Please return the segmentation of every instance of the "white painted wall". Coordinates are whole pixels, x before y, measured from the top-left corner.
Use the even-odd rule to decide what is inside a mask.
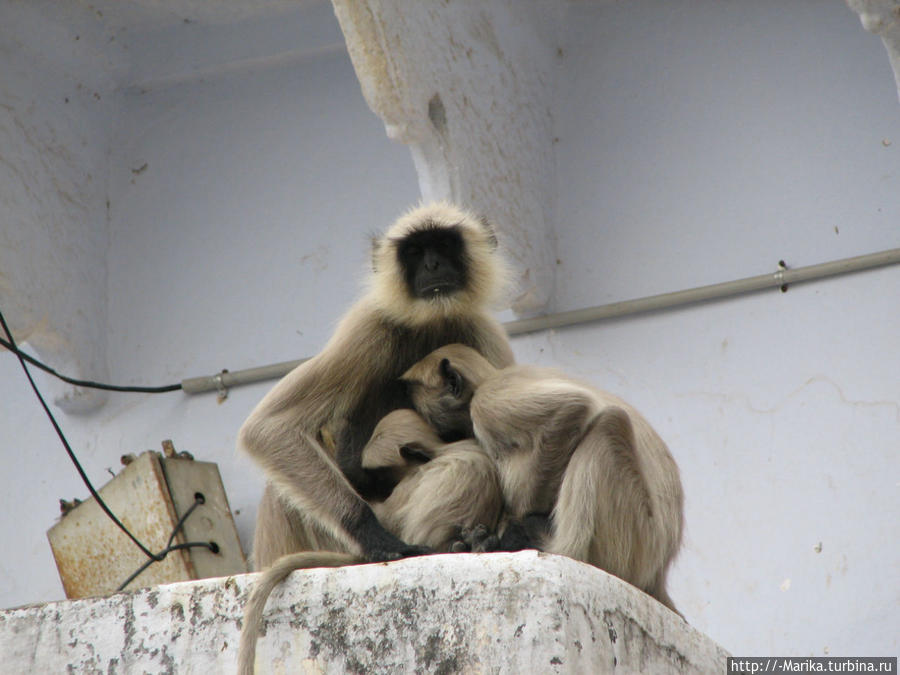
[[[569,7],[559,78],[558,126],[558,308],[569,309],[772,271],[780,258],[795,266],[900,246],[900,117],[891,70],[879,39],[862,30],[857,16],[838,1],[740,2],[637,0],[629,3],[579,2]],[[672,595],[692,623],[735,654],[897,654],[900,613],[900,356],[900,269],[892,268],[735,300],[514,340],[517,358],[574,371],[634,402],[657,425],[681,465],[687,496],[687,542],[671,578]],[[189,24],[130,33],[130,74],[115,92],[115,122],[107,118],[109,218],[107,357],[111,380],[128,383],[162,383],[313,354],[354,296],[367,259],[367,236],[417,198],[417,180],[407,149],[386,140],[381,122],[367,109],[346,56],[332,15],[312,8],[258,18],[246,29],[265,56],[232,53],[240,27]],[[56,499],[85,494],[12,358],[0,355],[0,444],[7,460],[0,500],[9,547],[0,562],[0,607],[63,597],[44,534],[56,515]],[[163,437],[220,466],[242,539],[249,543],[261,483],[256,468],[233,452],[235,432],[269,384],[234,390],[222,405],[213,397],[114,395],[96,415],[61,418],[90,475],[100,484],[121,453],[156,447]],[[291,53],[291,27],[314,47]],[[216,70],[216,48],[237,66]]]
[[[116,99],[116,114],[95,118],[107,126],[108,138],[98,154],[108,157],[109,229],[107,355],[111,380],[124,384],[169,384],[187,377],[302,357],[318,350],[357,291],[368,262],[369,237],[418,199],[417,178],[407,149],[386,139],[381,122],[366,107],[329,4],[321,3],[243,23],[243,31],[257,36],[257,49],[234,55],[236,27],[177,23],[168,29],[149,24],[142,34],[129,34],[129,45],[142,56],[127,70],[135,76],[107,94]],[[156,448],[167,437],[199,459],[218,462],[245,549],[249,548],[262,481],[254,466],[234,451],[236,430],[270,384],[235,390],[222,406],[211,396],[116,394],[95,415],[59,417],[68,437],[96,485],[103,484],[123,454]],[[0,353],[0,445],[11,462],[3,473],[0,508],[16,517],[3,519],[3,532],[16,544],[0,561],[0,607],[61,598],[63,594],[45,534],[58,515],[58,498],[85,497],[87,493],[29,388],[16,358]],[[4,233],[21,235],[17,221],[3,221]],[[305,38],[297,53],[291,52],[291,33]],[[50,390],[50,378],[37,373],[38,384]],[[43,260],[34,255],[34,273],[37,277]],[[22,83],[23,97],[39,85]],[[222,58],[231,64],[219,69],[211,67]],[[159,65],[151,74],[142,59]]]
[[[572,6],[557,160],[560,168],[558,305],[565,310],[775,271],[778,259],[801,266],[900,246],[900,116],[890,66],[879,40],[854,28],[855,15],[839,2],[735,3],[663,1]],[[896,267],[762,295],[561,332],[529,341],[545,361],[585,372],[592,380],[618,392],[648,414],[681,464],[687,499],[687,543],[672,576],[672,594],[690,620],[735,654],[897,654],[900,616],[900,268]]]

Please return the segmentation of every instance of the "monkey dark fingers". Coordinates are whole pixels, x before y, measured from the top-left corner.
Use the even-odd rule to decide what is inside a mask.
[[[426,546],[408,545],[401,551],[403,557],[413,557],[425,555],[430,555],[436,552],[432,549]]]
[[[470,528],[466,527],[460,528],[459,539],[451,545],[451,551],[456,552],[490,552],[500,550],[499,545],[500,541],[496,533],[491,531],[484,524],[478,524]]]
[[[427,547],[409,545],[386,530],[377,519],[369,506],[363,504],[355,517],[349,519],[345,524],[347,531],[359,544],[362,550],[362,556],[368,562],[384,562],[412,556],[423,555],[433,552]]]

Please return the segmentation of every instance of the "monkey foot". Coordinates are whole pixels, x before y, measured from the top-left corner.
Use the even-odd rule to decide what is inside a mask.
[[[482,552],[515,551],[527,549],[534,549],[541,550],[540,542],[548,535],[551,525],[551,517],[547,514],[528,514],[523,520],[510,520],[501,536],[481,524],[476,525],[470,528],[464,527],[460,528],[458,538],[451,546],[451,552]]]
[[[496,533],[489,531],[487,527],[482,524],[478,524],[470,528],[466,527],[460,528],[459,537],[451,546],[451,552],[488,552],[500,550],[499,546],[500,540]]]

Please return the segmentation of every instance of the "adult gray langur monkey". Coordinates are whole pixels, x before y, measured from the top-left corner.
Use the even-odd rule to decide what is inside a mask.
[[[377,422],[392,410],[412,406],[400,375],[438,346],[455,342],[475,348],[495,367],[509,366],[514,360],[504,329],[489,313],[489,306],[502,288],[505,267],[495,253],[496,237],[486,221],[448,203],[435,203],[414,208],[395,222],[382,237],[374,238],[368,290],[345,314],[323,351],[285,376],[259,403],[240,429],[238,443],[264,470],[268,481],[258,512],[253,551],[254,569],[263,569],[285,554],[308,550],[326,550],[349,553],[365,561],[382,561],[425,552],[388,531],[379,521],[370,503],[384,497],[387,491],[379,475],[363,468],[360,455]]]
[[[665,588],[668,569],[681,544],[683,525],[683,493],[677,465],[661,438],[634,408],[617,397],[552,370],[522,365],[498,368],[472,349],[460,344],[441,347],[404,373],[416,409],[441,434],[473,434],[482,448],[497,464],[508,521],[496,548],[501,550],[534,547],[593,564],[636,586],[677,612]],[[546,533],[534,528],[535,514],[550,514]]]
[[[440,552],[448,551],[458,544],[461,530],[480,526],[490,530],[496,528],[502,509],[502,500],[495,463],[471,439],[445,444],[424,419],[411,409],[399,409],[390,413],[379,422],[361,454],[361,463],[364,469],[382,473],[383,479],[395,486],[386,500],[371,503],[375,513],[386,528],[401,540]],[[361,556],[343,552],[305,551],[282,556],[261,575],[254,585],[245,608],[238,657],[238,675],[252,675],[258,638],[266,602],[272,590],[294,570],[318,567],[333,567],[366,562]]]

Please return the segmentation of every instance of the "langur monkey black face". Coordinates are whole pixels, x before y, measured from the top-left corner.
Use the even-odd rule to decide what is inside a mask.
[[[462,233],[458,227],[430,227],[426,223],[422,228],[407,235],[396,247],[398,261],[405,273],[405,279],[411,298],[428,299],[454,293],[467,286],[466,274],[468,266]]]
[[[507,284],[509,273],[502,259],[495,254],[497,240],[491,225],[484,218],[477,218],[446,203],[436,203],[410,212],[396,221],[383,236],[372,240],[372,256],[373,274],[370,279],[370,292],[368,298],[384,315],[410,327],[447,319],[462,318],[468,320],[496,303]]]

